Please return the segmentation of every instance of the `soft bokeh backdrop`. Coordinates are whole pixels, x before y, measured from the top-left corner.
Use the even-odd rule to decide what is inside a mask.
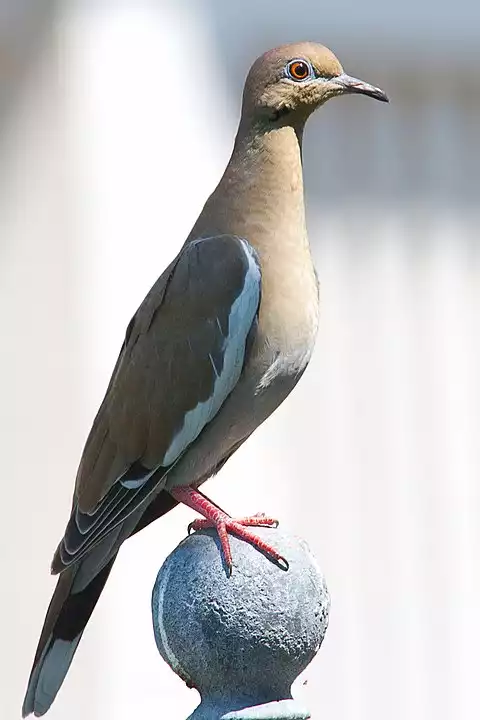
[[[323,648],[295,689],[316,718],[335,720],[464,720],[480,716],[478,687],[480,510],[480,244],[479,233],[480,9],[474,0],[385,2],[252,0],[162,0],[0,0],[0,429],[2,464],[0,639],[0,718],[18,719],[27,676],[53,585],[48,564],[66,523],[77,464],[87,432],[108,381],[127,322],[153,281],[179,248],[228,159],[237,122],[243,79],[252,60],[269,46],[300,39],[320,40],[336,51],[349,72],[386,88],[392,100],[390,107],[359,97],[330,102],[308,125],[304,150],[309,228],[322,287],[322,320],[315,358],[296,392],[209,484],[208,493],[236,515],[265,509],[308,540],[325,571],[332,596],[331,624]],[[125,544],[49,719],[185,718],[198,701],[159,659],[154,645],[149,608],[151,587],[161,561],[183,536],[192,513],[182,507]]]

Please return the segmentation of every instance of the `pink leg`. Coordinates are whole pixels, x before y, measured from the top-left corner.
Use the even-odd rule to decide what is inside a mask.
[[[248,526],[259,527],[277,527],[278,521],[259,513],[253,516],[235,519],[231,517],[198,491],[188,486],[180,486],[168,491],[176,500],[185,504],[202,515],[206,519],[198,519],[189,524],[189,530],[197,530],[212,527],[216,528],[219,537],[227,568],[230,576],[232,569],[232,558],[228,534],[229,532],[250,543],[259,550],[267,555],[285,569],[288,569],[288,562],[271,546],[262,539],[247,529]]]

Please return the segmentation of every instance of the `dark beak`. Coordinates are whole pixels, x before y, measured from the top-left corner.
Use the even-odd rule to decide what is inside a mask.
[[[329,81],[333,84],[339,87],[343,93],[354,93],[363,94],[383,102],[390,102],[385,92],[379,88],[369,84],[363,81],[345,74],[342,74]]]

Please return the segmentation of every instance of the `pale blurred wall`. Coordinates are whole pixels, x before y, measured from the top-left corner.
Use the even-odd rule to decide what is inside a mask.
[[[389,107],[356,97],[331,103],[311,121],[304,140],[309,224],[322,286],[322,321],[315,360],[296,392],[207,487],[210,495],[236,514],[266,509],[309,540],[325,571],[333,599],[331,626],[318,658],[307,671],[296,692],[319,718],[467,719],[480,716],[477,682],[479,623],[479,368],[480,252],[478,236],[479,10],[465,0],[447,8],[429,1],[388,7],[381,3],[255,2],[71,2],[60,11],[53,2],[0,0],[0,281],[3,345],[0,363],[4,511],[1,525],[0,718],[17,718],[32,657],[54,581],[48,574],[49,561],[67,520],[74,475],[84,439],[109,377],[127,321],[157,275],[179,247],[228,158],[238,113],[241,85],[250,61],[268,46],[305,37],[321,40],[338,51],[348,71],[384,86],[393,99]],[[191,513],[180,509],[125,545],[49,719],[185,717],[198,701],[157,657],[149,624],[150,588],[162,559],[184,535]]]

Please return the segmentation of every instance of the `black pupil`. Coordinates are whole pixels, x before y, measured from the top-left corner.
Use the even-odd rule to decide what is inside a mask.
[[[306,77],[308,73],[308,67],[305,63],[301,62],[298,62],[293,65],[293,72],[294,76],[302,78]]]

